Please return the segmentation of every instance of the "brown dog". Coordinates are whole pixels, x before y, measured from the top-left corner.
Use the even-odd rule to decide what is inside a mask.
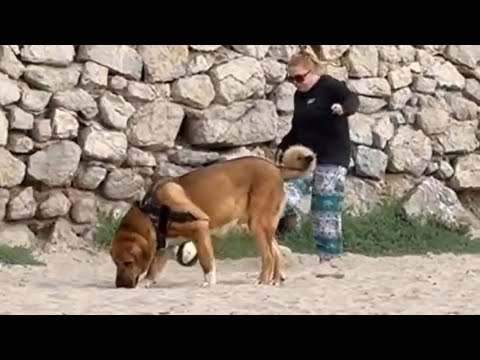
[[[259,284],[277,284],[284,280],[281,261],[281,253],[275,238],[275,232],[286,201],[284,182],[304,176],[313,171],[316,165],[315,156],[311,150],[302,146],[296,145],[286,150],[283,157],[283,164],[277,165],[265,159],[254,157],[245,157],[214,164],[207,167],[195,170],[172,180],[157,184],[151,196],[151,204],[142,211],[136,206],[132,207],[124,218],[112,243],[111,256],[117,268],[116,287],[135,287],[143,273],[147,272],[143,285],[148,286],[155,282],[159,273],[163,270],[168,259],[172,257],[172,250],[163,243],[161,237],[169,238],[179,244],[193,240],[197,249],[198,257],[205,279],[204,285],[214,285],[216,281],[216,271],[211,234],[233,224],[245,224],[252,233],[262,253],[262,264]],[[163,234],[159,230],[168,219],[169,223]]]

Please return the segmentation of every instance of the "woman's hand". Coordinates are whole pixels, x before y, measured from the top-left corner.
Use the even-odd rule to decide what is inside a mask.
[[[336,103],[332,105],[331,109],[333,114],[338,115],[343,115],[344,111],[342,105],[338,103]]]

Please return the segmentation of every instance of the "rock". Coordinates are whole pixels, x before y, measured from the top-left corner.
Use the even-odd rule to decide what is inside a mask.
[[[347,53],[343,59],[344,64],[348,70],[350,77],[357,78],[374,77],[378,76],[378,72],[379,56],[378,51],[375,45],[352,45]]]
[[[380,150],[371,148],[361,145],[359,145],[356,150],[355,157],[355,166],[356,174],[361,177],[365,177],[374,179],[378,180],[382,179],[385,174],[388,162],[388,156]]]
[[[432,177],[428,177],[409,194],[402,205],[402,210],[409,219],[417,219],[423,221],[432,220],[434,219],[449,228],[454,229],[458,229],[463,221],[466,212],[454,191],[445,186],[438,180]]]
[[[216,50],[220,48],[223,45],[188,45],[194,50],[207,52],[211,52]]]
[[[321,60],[330,61],[339,59],[350,48],[350,45],[320,45],[320,51],[318,55]]]
[[[434,108],[423,107],[416,115],[416,120],[419,127],[424,131],[426,135],[431,135],[444,133],[448,129],[450,122],[449,113],[442,109]]]
[[[77,137],[79,128],[79,124],[76,117],[74,112],[66,110],[59,108],[55,108],[52,114],[51,131],[53,137],[60,139],[72,139]]]
[[[219,104],[228,105],[236,101],[242,101],[252,97],[263,97],[266,83],[262,67],[260,62],[253,58],[244,56],[215,67],[209,72],[217,95],[216,100]]]
[[[423,72],[423,70],[420,64],[421,63],[415,62],[414,62],[408,66],[408,67],[412,73],[413,74],[422,74]]]
[[[401,58],[399,53],[399,49],[394,45],[377,45],[379,60],[390,64],[397,64],[401,62]]]
[[[220,157],[219,153],[205,151],[186,149],[181,149],[176,151],[172,151],[168,156],[168,160],[177,165],[195,167],[199,167],[212,162],[217,161]]]
[[[450,112],[451,110],[442,94],[438,93],[433,96],[430,95],[416,94],[418,101],[417,107],[418,106],[424,108],[430,108],[439,109],[443,110],[447,112]]]
[[[430,162],[428,166],[426,172],[425,170],[425,175],[431,175],[435,173],[439,170],[439,163],[437,162],[432,162],[434,161]]]
[[[442,63],[444,64],[437,63],[430,68],[425,72],[425,76],[433,78],[437,80],[438,84],[441,88],[445,88],[449,90],[463,90],[466,84],[465,79],[460,73],[454,65],[449,62]]]
[[[473,101],[478,105],[480,106],[480,82],[474,79],[467,79],[466,81],[464,93],[465,97]]]
[[[24,45],[22,49],[20,54],[22,61],[29,63],[50,65],[57,66],[66,66],[73,62],[75,54],[75,50],[73,45]]]
[[[156,166],[156,162],[155,158],[153,154],[134,147],[129,147],[127,153],[127,165],[131,167],[135,167],[139,166],[140,167],[144,166],[148,167],[152,167]]]
[[[405,174],[387,174],[383,182],[382,195],[388,197],[399,200],[403,198],[416,186],[417,186],[420,180],[411,175]]]
[[[475,69],[480,61],[480,48],[476,45],[447,45],[445,52],[445,56],[451,61],[457,64],[464,65],[472,69]]]
[[[37,204],[35,200],[34,195],[33,187],[30,186],[23,189],[15,195],[12,194],[11,199],[7,206],[6,220],[24,220],[33,218],[35,215]]]
[[[195,75],[191,77],[179,79],[172,84],[171,91],[172,99],[176,102],[199,109],[205,109],[212,103],[215,97],[215,90],[209,75]]]
[[[62,218],[58,218],[49,230],[48,239],[48,245],[47,249],[51,251],[56,250],[76,249],[83,247],[83,243],[82,239],[77,236],[73,230],[71,225],[66,219]]]
[[[150,82],[168,82],[184,76],[186,75],[186,68],[189,58],[189,54],[188,45],[140,45],[138,50],[143,60],[144,64],[145,81]]]
[[[13,248],[18,247],[30,249],[35,245],[37,240],[34,233],[29,229],[27,225],[21,224],[3,224],[0,228],[0,246],[7,246]]]
[[[292,122],[293,114],[288,114],[286,115],[282,115],[278,117],[277,124],[277,132],[275,142],[277,145],[281,143],[282,139],[287,135],[291,128]]]
[[[127,45],[80,45],[77,54],[77,60],[82,61],[93,61],[110,69],[113,73],[120,74],[129,79],[140,80],[142,76],[143,63],[142,58],[135,49]]]
[[[480,190],[480,154],[467,154],[456,159],[454,166],[454,175],[448,185],[455,190]]]
[[[127,86],[125,93],[125,98],[130,101],[135,102],[149,102],[154,100],[157,96],[156,92],[155,87],[151,84],[142,83],[137,81],[130,81]]]
[[[478,120],[472,121],[459,121],[451,120],[450,126],[448,128],[445,133],[434,136],[434,149],[436,153],[445,154],[471,152],[477,149],[480,145],[475,133],[478,126]]]
[[[405,87],[401,89],[394,92],[390,98],[389,107],[392,110],[399,110],[405,107],[405,106],[412,96],[412,92],[411,91],[408,87]]]
[[[7,145],[8,141],[9,123],[7,118],[4,112],[0,109],[0,146],[4,146]]]
[[[387,101],[381,98],[370,97],[366,96],[359,96],[360,105],[359,108],[358,112],[365,114],[372,114],[379,111],[387,105]]]
[[[387,152],[389,159],[388,169],[392,172],[403,172],[411,174],[418,177],[424,173],[432,157],[433,152],[431,140],[420,130],[415,130],[411,127],[407,125],[399,128],[394,136],[387,146]]]
[[[26,169],[26,165],[22,161],[15,157],[7,150],[3,148],[0,148],[0,168],[3,171],[0,171],[0,187],[5,188],[11,188],[18,185],[22,183],[25,176]]]
[[[447,45],[420,45],[421,48],[425,49],[428,53],[432,55],[436,55],[443,54],[445,50]]]
[[[277,108],[280,113],[293,113],[294,109],[294,95],[296,91],[296,87],[292,83],[285,82],[276,87],[273,93],[273,100]]]
[[[249,150],[245,147],[239,147],[233,149],[222,152],[218,155],[220,155],[219,161],[226,161],[239,158],[242,157],[248,156],[252,156],[253,152]]]
[[[189,53],[189,60],[187,66],[187,75],[189,76],[204,72],[206,72],[211,69],[215,62],[215,55],[211,53]]]
[[[47,198],[43,201],[39,203],[38,208],[38,216],[42,219],[46,219],[58,217],[67,215],[70,209],[71,205],[70,201],[62,192],[58,191],[54,191],[47,195]]]
[[[110,78],[108,88],[112,91],[118,93],[122,93],[127,88],[128,84],[128,80],[121,76],[117,75]]]
[[[154,176],[153,177],[154,180],[165,178],[173,177],[177,177],[187,173],[192,170],[193,170],[193,168],[181,166],[176,165],[171,163],[165,162],[166,163],[161,163],[156,167]]]
[[[278,84],[282,82],[286,79],[287,74],[287,70],[285,65],[276,60],[272,58],[268,57],[261,62],[261,66],[265,75],[266,82],[269,84]]]
[[[25,67],[17,57],[10,47],[11,46],[5,45],[0,45],[0,71],[8,75],[12,78],[16,80],[20,78],[24,71]]]
[[[417,49],[416,56],[416,61],[418,61],[422,68],[427,69],[431,68],[436,62],[435,58],[429,53],[425,50],[421,49]]]
[[[439,164],[438,174],[438,178],[441,180],[447,180],[451,178],[455,173],[454,169],[453,168],[448,161],[441,161]]]
[[[97,104],[94,98],[84,90],[79,88],[76,88],[57,92],[52,98],[51,103],[54,106],[59,107],[76,112],[80,112],[85,118],[90,119],[94,118],[98,113],[98,109]]]
[[[108,68],[106,67],[91,61],[87,61],[84,65],[83,71],[80,78],[79,85],[81,88],[85,90],[95,98],[101,95],[107,86],[108,84]]]
[[[437,80],[420,76],[414,78],[412,89],[417,92],[427,94],[434,94],[437,86]]]
[[[81,71],[79,67],[72,65],[66,68],[38,65],[28,65],[25,70],[23,77],[26,83],[41,90],[48,91],[54,93],[65,90],[71,89],[77,85],[80,77]]]
[[[477,119],[477,105],[473,102],[465,98],[460,95],[455,95],[450,93],[445,95],[445,99],[449,106],[451,107],[453,115],[456,119],[461,121],[466,120],[473,120]]]
[[[38,90],[26,89],[23,90],[21,99],[20,106],[23,110],[28,111],[34,113],[39,113],[43,111],[47,106],[51,99],[52,93],[46,91]]]
[[[8,105],[16,102],[20,99],[21,95],[20,89],[16,82],[1,74],[0,75],[0,106]]]
[[[166,83],[164,84],[154,84],[155,89],[157,94],[157,97],[160,97],[166,100],[171,100],[171,89],[170,84]]]
[[[325,73],[340,81],[347,82],[348,78],[348,71],[346,67],[342,66],[336,66],[332,64],[327,64],[325,67]]]
[[[345,196],[344,209],[347,213],[355,215],[360,215],[369,211],[373,207],[380,203],[381,200],[379,184],[370,180],[366,180],[351,176],[349,176],[346,181],[345,188]]]
[[[347,83],[349,89],[355,93],[361,95],[375,97],[386,98],[390,97],[391,93],[391,89],[389,84],[387,80],[382,78],[365,78],[361,79],[350,79]]]
[[[10,198],[10,193],[8,189],[0,189],[0,220],[3,220],[5,216],[6,212],[6,208]]]
[[[96,221],[96,200],[94,196],[89,197],[85,197],[77,199],[73,204],[71,208],[70,215],[72,219],[75,223],[81,224],[88,223],[92,223]]]
[[[354,143],[368,146],[372,146],[373,144],[372,128],[375,122],[374,118],[358,113],[356,113],[348,118],[349,123],[350,135],[351,141]]]
[[[203,111],[187,111],[187,117],[185,127],[185,138],[191,145],[228,146],[239,146],[266,142],[274,140],[276,136],[276,129],[278,117],[274,103],[267,100],[258,100],[254,101],[238,102],[228,106],[218,105],[214,105]]]
[[[15,130],[29,130],[33,128],[34,116],[31,114],[16,106],[9,107],[10,129]]]
[[[396,126],[394,127],[399,127],[406,124],[406,120],[401,112],[397,111],[394,111],[390,113],[390,118],[391,122]]]
[[[118,131],[102,129],[98,129],[93,127],[87,127],[80,132],[79,139],[79,143],[83,150],[83,156],[94,160],[105,161],[115,163],[121,163],[126,159],[128,143],[127,136],[123,133]]]
[[[406,65],[408,65],[414,62],[415,60],[416,53],[416,49],[411,45],[397,45],[398,49],[398,52],[402,63]]]
[[[417,108],[416,108],[412,106],[406,106],[401,109],[402,114],[404,117],[407,124],[414,124],[415,122],[417,112]]]
[[[40,142],[45,142],[49,140],[51,138],[52,134],[51,120],[49,119],[39,119],[34,121],[33,129],[32,132],[32,136],[35,141]]]
[[[75,177],[74,182],[74,186],[80,189],[89,190],[95,190],[106,177],[107,171],[105,168],[97,166],[81,166],[78,170]]]
[[[373,145],[377,148],[384,149],[388,141],[392,139],[395,132],[395,128],[390,119],[387,113],[378,117],[375,124],[372,128],[372,135]]]
[[[248,56],[261,60],[265,57],[270,47],[270,45],[232,45],[233,49],[242,54]]]
[[[80,162],[81,150],[77,144],[68,140],[63,140],[52,144],[43,150],[37,152],[31,156],[28,161],[28,165],[27,174],[33,179],[40,182],[45,185],[50,187],[69,186],[71,183]]]
[[[116,169],[108,174],[103,185],[102,193],[107,198],[113,200],[128,200],[134,198],[139,200],[144,192],[143,185],[144,187],[144,181],[143,177],[137,174],[132,169]]]
[[[274,59],[285,63],[288,63],[294,54],[296,54],[299,50],[299,46],[297,45],[271,45],[268,52],[268,55]]]
[[[395,90],[408,86],[412,83],[413,79],[410,69],[407,67],[401,67],[403,68],[396,69],[389,72],[387,76],[389,82],[392,89]]]
[[[26,154],[32,151],[34,147],[34,143],[32,139],[28,136],[21,133],[10,133],[8,137],[8,142],[7,149],[13,153]]]
[[[99,100],[99,110],[101,119],[104,124],[115,129],[126,129],[127,123],[130,118],[135,112],[135,107],[125,100],[121,95],[117,95],[107,91],[103,94]]]

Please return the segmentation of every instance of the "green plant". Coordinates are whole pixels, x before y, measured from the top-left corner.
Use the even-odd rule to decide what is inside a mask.
[[[29,249],[22,247],[12,247],[5,245],[0,245],[0,263],[4,264],[13,265],[32,265],[37,266],[41,265],[43,266],[46,265],[42,262],[37,260]]]
[[[97,217],[97,221],[94,232],[94,243],[99,247],[103,249],[107,248],[110,246],[113,239],[121,222],[122,218],[116,219],[111,218],[99,213]]]

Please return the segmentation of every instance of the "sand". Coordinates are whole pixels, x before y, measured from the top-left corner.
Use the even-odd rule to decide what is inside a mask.
[[[148,289],[114,289],[114,268],[107,254],[92,255],[85,252],[74,252],[42,255],[41,260],[47,262],[47,267],[0,266],[0,314],[272,314],[480,314],[480,298],[477,293],[480,286],[480,256],[467,255],[409,256],[394,258],[372,258],[348,254],[338,263],[339,269],[344,275],[343,279],[316,277],[325,271],[312,256],[294,255],[287,272],[288,280],[283,286],[275,287],[253,285],[258,271],[259,259],[249,259],[218,262],[218,284],[211,288],[201,288],[203,278],[199,267],[183,268],[173,262],[169,263],[165,276],[155,287]]]

